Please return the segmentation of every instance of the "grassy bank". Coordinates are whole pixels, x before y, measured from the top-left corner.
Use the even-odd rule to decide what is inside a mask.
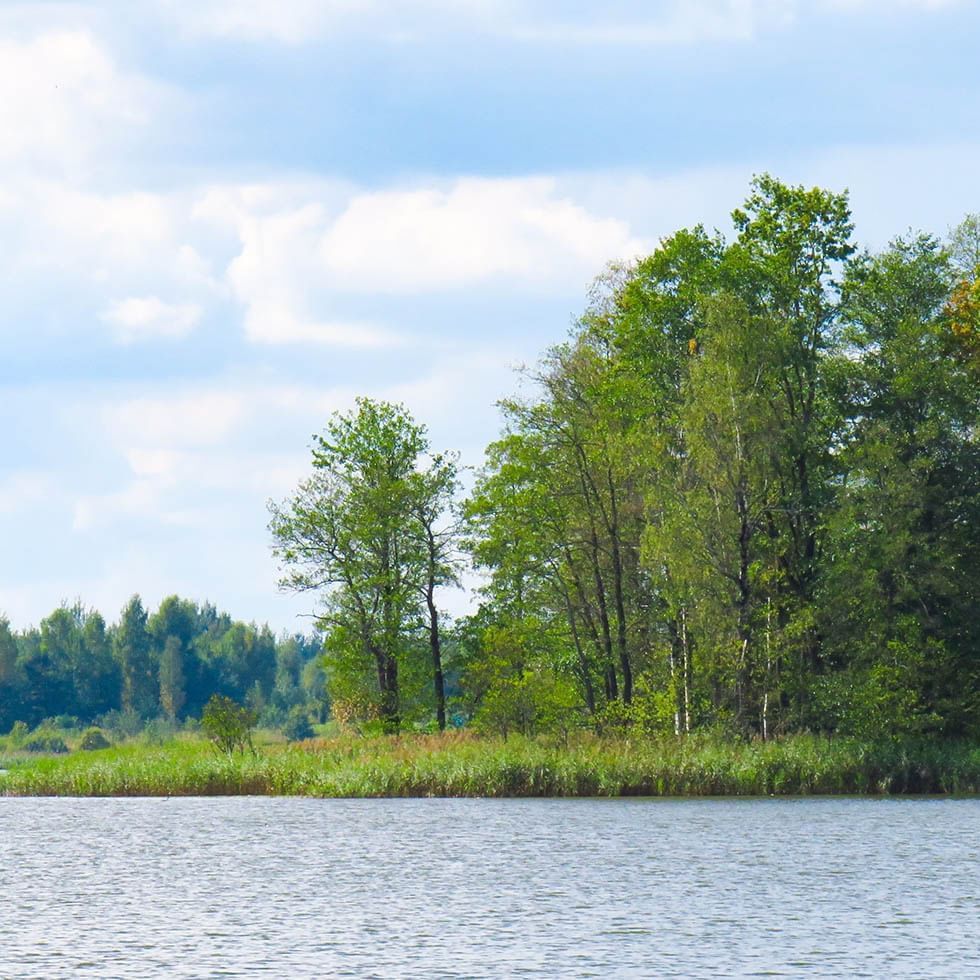
[[[566,747],[525,739],[494,740],[454,734],[375,739],[346,737],[287,746],[268,745],[254,755],[219,756],[205,741],[178,739],[162,746],[129,745],[56,757],[8,760],[9,771],[0,777],[0,794],[78,796],[295,795],[322,797],[392,797],[651,796],[944,793],[980,794],[980,746],[951,742],[865,743],[849,740],[801,736],[770,743],[732,743],[698,738],[651,740],[583,739]]]

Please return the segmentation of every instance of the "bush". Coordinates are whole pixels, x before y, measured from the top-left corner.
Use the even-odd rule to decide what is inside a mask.
[[[285,723],[282,727],[282,732],[289,742],[302,741],[314,737],[314,731],[307,712],[302,707],[298,706],[290,709]]]
[[[56,735],[36,732],[22,745],[25,751],[30,752],[56,754],[68,754],[69,748],[61,737]]]
[[[13,725],[8,736],[8,740],[12,748],[21,748],[29,737],[29,726],[23,721],[16,721]]]
[[[91,727],[85,731],[78,747],[83,750],[90,751],[103,749],[111,747],[111,743],[99,727]]]

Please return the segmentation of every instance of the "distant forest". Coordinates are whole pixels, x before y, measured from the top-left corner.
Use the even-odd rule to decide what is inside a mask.
[[[6,732],[18,721],[33,727],[48,719],[65,727],[97,723],[135,735],[151,718],[174,722],[197,717],[213,693],[221,694],[253,708],[266,724],[283,724],[295,708],[322,720],[328,713],[324,675],[318,661],[322,645],[318,636],[275,637],[268,627],[234,621],[208,604],[202,605],[173,596],[165,599],[154,613],[148,614],[139,596],[133,596],[123,609],[118,623],[108,626],[101,614],[77,604],[60,606],[37,627],[14,633],[0,617],[0,732]]]
[[[731,241],[698,225],[666,237],[649,257],[602,275],[569,338],[543,354],[524,397],[501,402],[505,426],[463,500],[457,455],[432,449],[426,430],[400,406],[361,398],[351,412],[335,414],[314,444],[311,474],[285,501],[270,503],[271,527],[284,588],[309,592],[320,634],[284,639],[173,598],[149,618],[135,598],[110,630],[96,614],[63,607],[34,630],[15,635],[0,625],[0,726],[65,713],[89,719],[111,710],[174,718],[197,715],[212,691],[250,702],[272,720],[291,710],[331,713],[338,723],[387,731],[466,724],[483,731],[566,734],[575,727],[618,733],[716,733],[744,739],[808,731],[858,736],[980,736],[980,216],[969,216],[944,239],[912,232],[874,253],[855,245],[847,194],[791,186],[762,175],[734,215]],[[482,575],[476,611],[452,623],[439,604],[468,567]]]

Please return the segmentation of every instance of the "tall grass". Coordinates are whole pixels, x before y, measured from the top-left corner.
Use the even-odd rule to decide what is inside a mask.
[[[22,762],[0,779],[0,794],[79,796],[288,795],[327,797],[392,797],[661,796],[938,793],[980,794],[980,746],[957,742],[926,741],[872,744],[851,740],[801,736],[765,743],[733,743],[704,738],[641,740],[582,738],[566,746],[528,739],[484,739],[457,733],[444,735],[366,738],[341,737],[289,746],[268,745],[258,754],[220,756],[203,740],[180,739],[159,746],[133,745]]]

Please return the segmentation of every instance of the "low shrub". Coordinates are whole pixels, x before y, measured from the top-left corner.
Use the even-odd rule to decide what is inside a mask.
[[[89,751],[105,749],[111,747],[111,743],[99,727],[91,727],[85,731],[78,747],[83,750]]]
[[[283,734],[289,742],[303,741],[314,737],[315,733],[307,712],[301,707],[297,706],[290,710],[282,730]]]
[[[23,745],[24,751],[35,753],[56,754],[67,754],[69,749],[63,738],[57,735],[34,733]]]

